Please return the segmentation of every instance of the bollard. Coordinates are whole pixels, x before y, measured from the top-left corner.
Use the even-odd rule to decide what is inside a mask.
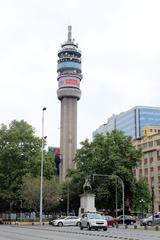
[[[129,228],[128,227],[127,223],[126,225],[125,223],[125,229]]]
[[[137,229],[137,225],[134,225],[134,229]]]
[[[144,228],[146,231],[148,229],[147,225],[145,225]]]
[[[116,226],[117,230],[119,227],[119,225],[117,223]]]
[[[32,222],[32,227],[34,224],[34,222]]]
[[[45,224],[43,221],[42,225],[44,226]]]
[[[155,230],[158,231],[159,230],[159,226],[155,226]]]

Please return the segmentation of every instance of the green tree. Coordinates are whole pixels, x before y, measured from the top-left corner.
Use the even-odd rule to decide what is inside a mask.
[[[142,213],[142,210],[144,213],[148,212],[148,206],[150,205],[151,201],[151,195],[148,188],[148,185],[145,179],[142,178],[137,181],[135,181],[135,185],[133,197],[133,208],[132,206],[133,211],[137,212],[138,213]]]
[[[27,174],[33,177],[40,176],[41,152],[41,139],[35,135],[35,131],[33,127],[23,120],[19,121],[14,120],[10,124],[8,129],[6,125],[2,124],[0,130],[0,176],[1,180],[0,185],[0,203],[1,209],[9,209],[9,207],[17,206],[17,201],[21,200],[21,191],[23,183],[23,179]],[[50,163],[52,162],[46,157],[44,159],[44,176],[50,180],[54,173],[54,164]]]
[[[25,177],[24,180],[23,186],[22,195],[24,202],[24,207],[28,209],[36,212],[39,211],[40,201],[40,178],[35,178]],[[61,183],[60,185],[57,181],[49,180],[48,180],[44,178],[43,181],[43,211],[46,212],[50,212],[51,210],[54,211],[58,204],[57,198],[58,199],[60,195],[61,197],[61,188],[62,190]]]
[[[92,183],[94,193],[96,194],[96,206],[99,208],[109,208],[113,210],[115,207],[114,195],[115,191],[115,186],[116,182],[114,177],[110,176],[116,175],[120,177],[123,181],[125,186],[125,204],[129,208],[132,204],[134,182],[133,180],[134,178],[132,169],[137,166],[137,162],[141,157],[141,150],[136,150],[134,146],[132,145],[131,138],[123,135],[123,133],[115,130],[105,135],[99,134],[95,138],[91,143],[87,140],[81,143],[82,144],[82,148],[78,150],[75,159],[77,169],[69,171],[69,175],[74,183],[79,185],[79,189],[77,186],[77,194],[83,191],[82,187],[87,176],[92,176],[92,174],[98,174],[107,175],[107,177],[96,177],[94,183]],[[119,200],[121,197],[121,184],[118,184]],[[121,204],[120,200],[118,202]]]

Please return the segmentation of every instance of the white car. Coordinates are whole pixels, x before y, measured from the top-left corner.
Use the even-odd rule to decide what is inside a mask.
[[[108,224],[106,220],[98,213],[94,212],[86,212],[88,213],[83,213],[80,220],[80,225],[79,225],[81,230],[83,230],[83,228],[87,228],[88,230],[95,229],[95,230],[102,229],[105,231],[107,230]]]
[[[52,223],[53,226],[60,226],[58,227],[67,226],[79,226],[80,222],[80,218],[77,216],[66,216],[68,217],[53,220]]]

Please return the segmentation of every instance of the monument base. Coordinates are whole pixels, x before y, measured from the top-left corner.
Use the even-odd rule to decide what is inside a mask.
[[[81,194],[80,197],[80,202],[79,215],[80,215],[85,212],[96,212],[95,203],[95,195],[93,194],[89,194],[90,193],[86,194]]]

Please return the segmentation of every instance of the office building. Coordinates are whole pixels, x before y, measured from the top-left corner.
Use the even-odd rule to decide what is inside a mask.
[[[98,133],[103,133],[110,132],[114,129],[116,129],[122,131],[125,135],[130,136],[133,138],[137,138],[141,136],[142,134],[142,129],[147,125],[156,126],[160,125],[160,107],[139,106],[138,106],[135,107],[129,110],[116,115],[112,115],[108,120],[106,124],[102,125],[96,130],[93,133],[93,137]]]

